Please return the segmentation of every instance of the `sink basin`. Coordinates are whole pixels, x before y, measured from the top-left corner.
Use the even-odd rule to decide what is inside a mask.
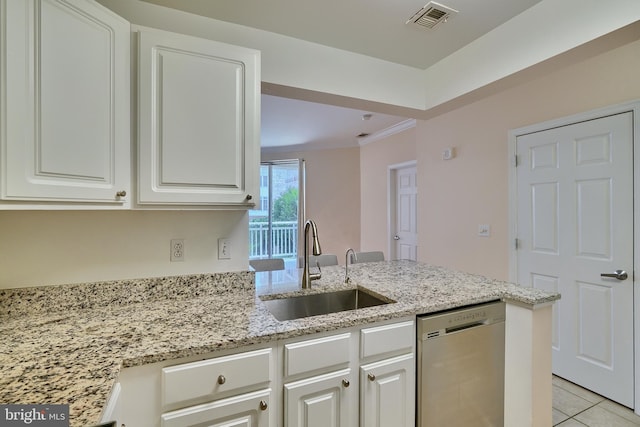
[[[262,300],[268,309],[274,316],[278,320],[282,321],[357,309],[388,304],[389,302],[381,299],[359,289],[352,289],[325,293],[268,300]]]

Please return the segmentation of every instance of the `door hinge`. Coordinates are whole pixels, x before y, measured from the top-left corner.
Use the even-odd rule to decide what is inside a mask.
[[[519,240],[520,239],[516,238],[514,240],[514,247],[516,250],[519,249]]]
[[[518,159],[518,155],[516,154],[515,153],[513,161],[513,165],[514,167],[518,167],[519,163]]]

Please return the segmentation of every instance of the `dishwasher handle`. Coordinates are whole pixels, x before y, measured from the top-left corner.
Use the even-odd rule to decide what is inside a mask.
[[[445,329],[445,333],[447,334],[456,332],[476,327],[483,326],[487,324],[487,320],[483,321],[474,322],[462,325],[457,325],[453,327],[447,328]]]
[[[473,328],[495,324],[504,322],[506,316],[505,303],[501,301],[490,302],[437,313],[418,316],[417,327],[418,337],[423,340],[434,338]]]

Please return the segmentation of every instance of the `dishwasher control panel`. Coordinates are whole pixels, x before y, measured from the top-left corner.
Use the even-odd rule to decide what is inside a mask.
[[[505,303],[497,301],[452,310],[418,317],[419,331],[419,338],[423,340],[434,338],[447,334],[457,332],[469,328],[482,325],[488,325],[505,321]]]

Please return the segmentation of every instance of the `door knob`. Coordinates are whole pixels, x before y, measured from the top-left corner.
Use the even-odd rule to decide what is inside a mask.
[[[400,240],[400,237],[397,235],[396,235],[392,238],[395,240]]]
[[[613,273],[603,273],[602,272],[601,277],[612,278],[614,278],[622,281],[627,279],[628,275],[626,271],[622,270],[617,270]]]

